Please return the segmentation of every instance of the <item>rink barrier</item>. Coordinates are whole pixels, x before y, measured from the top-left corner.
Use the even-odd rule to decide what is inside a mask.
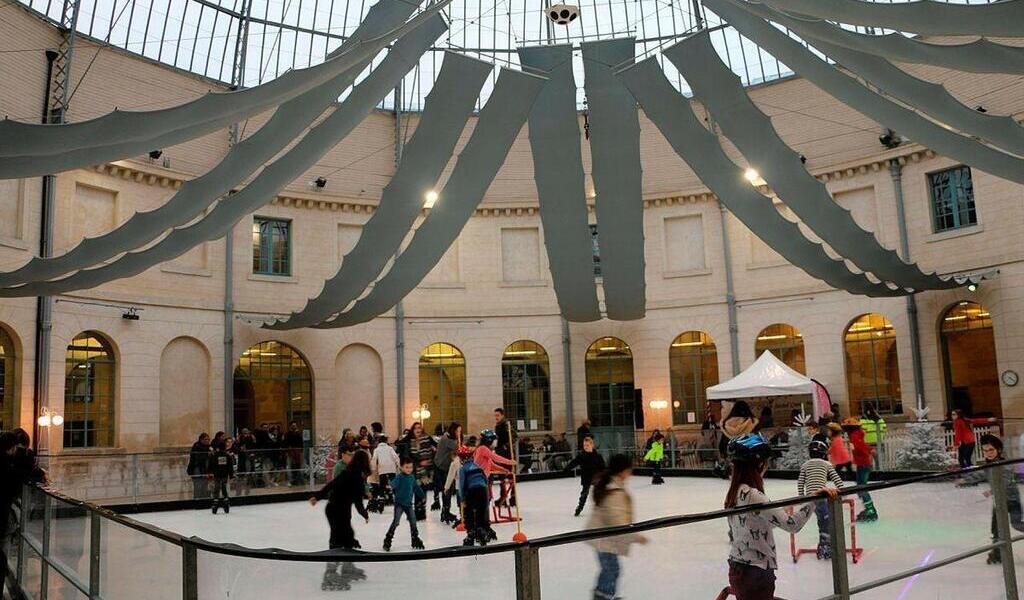
[[[1012,545],[1024,537],[1011,535],[1003,466],[1023,464],[1023,458],[959,470],[930,474],[842,489],[838,497],[830,500],[831,516],[833,593],[818,600],[847,600],[852,596],[994,550],[1000,551],[1007,600],[1019,600]],[[273,548],[249,548],[231,544],[211,542],[197,537],[186,537],[42,487],[25,486],[21,500],[19,526],[17,531],[16,566],[12,579],[22,597],[47,600],[48,582],[51,570],[91,600],[103,600],[100,584],[102,532],[101,523],[104,519],[182,548],[182,600],[198,600],[198,551],[243,558],[307,562],[400,562],[476,556],[514,552],[517,600],[540,600],[541,587],[539,550],[623,534],[636,533],[721,519],[753,511],[802,505],[810,501],[809,497],[790,498],[755,506],[657,518],[628,525],[570,532],[542,537],[523,543],[499,543],[481,547],[456,546],[429,550],[386,553],[329,550],[314,552],[299,552]],[[919,483],[951,478],[995,468],[991,487],[997,523],[997,539],[992,543],[920,566],[851,587],[846,554],[845,521],[842,508],[844,497],[864,492],[874,492]],[[62,510],[81,509],[89,515],[89,581],[83,581],[73,569],[52,555],[50,547],[55,501],[69,506]],[[32,595],[25,587],[26,547],[40,556],[40,591]],[[26,531],[25,523],[40,512],[32,505],[32,493],[42,493],[42,541],[33,537]]]

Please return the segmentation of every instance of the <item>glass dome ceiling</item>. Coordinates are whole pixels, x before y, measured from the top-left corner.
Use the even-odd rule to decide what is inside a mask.
[[[321,63],[356,27],[376,0],[81,0],[76,30],[81,34],[174,67],[230,85],[253,86],[274,78],[289,69]],[[723,59],[747,86],[791,75],[786,66],[739,34],[696,0],[569,0],[579,6],[580,17],[566,26],[554,24],[546,16],[549,0],[455,0],[443,11],[450,27],[402,83],[401,110],[419,110],[447,49],[456,50],[501,66],[519,66],[516,47],[556,43],[576,45],[575,60],[579,107],[584,108],[582,62],[578,48],[579,42],[636,36],[638,59],[656,53],[662,47],[702,27],[714,30],[712,40]],[[60,21],[64,0],[18,0],[56,23]],[[685,94],[690,90],[669,62],[661,60],[662,68]],[[395,93],[383,100],[382,108],[395,109]],[[946,0],[958,3],[981,4],[992,0]],[[479,102],[485,102],[491,86],[486,84]],[[496,69],[489,84],[498,77]]]

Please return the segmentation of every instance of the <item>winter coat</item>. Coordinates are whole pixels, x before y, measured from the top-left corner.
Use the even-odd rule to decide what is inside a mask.
[[[415,499],[422,499],[426,497],[425,493],[416,481],[415,477],[411,474],[405,474],[404,472],[398,474],[391,480],[390,485],[394,493],[394,501],[396,505],[405,506],[412,506]]]
[[[223,449],[218,449],[209,456],[209,469],[211,474],[217,479],[228,479],[233,478],[236,461],[233,454]]]
[[[197,441],[191,446],[189,461],[186,468],[187,474],[194,477],[208,474],[209,459],[211,450],[210,446],[204,445]]]
[[[661,440],[652,442],[651,447],[645,455],[644,460],[648,462],[660,463],[664,457],[664,444]]]
[[[851,463],[852,459],[849,449],[843,439],[842,435],[836,435],[831,438],[831,442],[829,448],[829,454],[830,462],[834,465],[841,465]]]
[[[855,429],[847,434],[853,448],[853,462],[856,467],[869,467],[873,465],[873,460],[872,458],[873,450],[869,444],[865,441],[865,432],[861,429]]]
[[[504,473],[508,472],[505,467],[515,467],[515,462],[497,454],[486,446],[478,446],[474,453],[474,461],[483,471],[485,475],[489,478],[491,473],[494,471]]]
[[[570,471],[577,467],[580,468],[581,485],[590,485],[595,475],[606,468],[604,460],[601,454],[595,450],[592,452],[580,451],[566,466],[563,470]]]
[[[757,428],[758,420],[750,417],[729,417],[723,423],[722,429],[725,434],[730,440],[744,434],[753,433]]]
[[[964,444],[976,444],[976,438],[971,423],[965,419],[958,418],[953,421],[954,442],[954,446],[958,447]]]
[[[391,446],[385,443],[380,443],[373,452],[371,463],[371,467],[378,475],[385,474],[393,474],[397,473],[400,461],[397,453]]]
[[[468,461],[459,469],[457,480],[457,488],[459,491],[460,497],[464,497],[468,490],[487,487],[487,476],[481,467],[473,461]]]
[[[511,443],[515,442],[517,438],[516,434],[510,423],[507,419],[503,419],[495,425],[495,432],[497,439],[496,452],[501,456],[508,458],[513,458]]]
[[[436,468],[446,473],[454,457],[454,452],[458,449],[458,440],[452,439],[447,433],[439,438],[437,448],[433,458],[433,463]]]
[[[630,495],[614,477],[609,483],[604,496],[600,504],[595,504],[587,523],[587,528],[593,529],[633,524],[634,517],[632,500]],[[640,543],[645,539],[642,535],[634,533],[628,533],[611,537],[594,539],[587,542],[599,552],[609,553],[619,555],[628,555],[630,546],[635,543]]]
[[[729,561],[752,566],[767,570],[777,569],[776,551],[773,528],[779,528],[791,533],[798,533],[814,513],[814,503],[808,503],[798,508],[791,514],[784,508],[776,508],[739,514],[728,517],[730,544]],[[764,493],[742,484],[738,489],[736,508],[741,508],[752,505],[769,503],[770,501]]]
[[[366,493],[365,480],[360,472],[346,469],[313,495],[319,500],[328,499],[329,503],[327,509],[328,514],[343,514],[348,512],[350,508],[354,508],[362,517],[369,519],[369,515],[365,507],[364,500]]]

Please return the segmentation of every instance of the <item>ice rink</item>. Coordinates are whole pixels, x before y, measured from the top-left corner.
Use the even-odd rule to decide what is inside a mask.
[[[320,589],[323,564],[244,559],[199,552],[199,590],[201,599],[321,598],[346,594],[370,593],[381,599],[515,598],[512,553],[444,560],[362,564],[369,577],[348,591],[325,592]],[[858,544],[865,549],[862,562],[849,567],[852,586],[941,559],[988,542],[992,503],[981,495],[986,486],[958,489],[950,481],[901,487],[874,494],[881,521],[857,526]],[[726,583],[727,529],[724,520],[653,531],[649,546],[636,546],[624,561],[620,595],[629,600],[653,598],[713,599]],[[141,514],[137,519],[188,536],[251,547],[309,551],[326,549],[328,535],[323,502],[315,508],[300,502],[235,507],[229,515],[212,515],[208,509]],[[104,599],[180,598],[181,549],[113,524],[104,526]],[[982,600],[1003,598],[1002,569],[980,556],[855,596],[899,600],[971,597]],[[638,520],[721,508],[727,482],[701,478],[668,478],[664,486],[652,486],[647,478],[635,477],[630,481]],[[582,528],[587,518],[571,516],[579,489],[577,480],[563,479],[520,484],[524,530],[532,539]],[[578,543],[540,551],[543,597],[551,600],[590,598],[598,565],[589,545]],[[789,554],[789,535],[780,531],[775,534],[779,551],[778,596],[785,598],[819,598],[831,593],[832,580],[829,564],[806,554],[795,565]],[[385,515],[373,515],[369,524],[357,520],[355,529],[365,551],[381,551],[381,542],[391,517],[390,506]],[[438,522],[435,512],[419,528],[428,549],[461,544],[461,535]],[[73,563],[87,570],[86,560],[69,549],[69,534],[75,535],[73,523],[58,524],[55,538]],[[774,500],[795,495],[794,481],[768,480],[767,491]],[[814,547],[818,534],[813,518],[798,537],[801,546]],[[404,521],[395,539],[394,551],[410,551],[408,526]],[[514,524],[496,525],[500,541],[509,541],[515,530]],[[1018,543],[1018,574],[1023,566],[1024,546]]]

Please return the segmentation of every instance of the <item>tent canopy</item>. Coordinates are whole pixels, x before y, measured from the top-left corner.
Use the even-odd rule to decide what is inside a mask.
[[[815,385],[812,380],[789,367],[768,351],[764,351],[752,365],[738,375],[727,381],[708,388],[707,393],[708,400],[717,401],[741,398],[811,394],[815,392]]]

